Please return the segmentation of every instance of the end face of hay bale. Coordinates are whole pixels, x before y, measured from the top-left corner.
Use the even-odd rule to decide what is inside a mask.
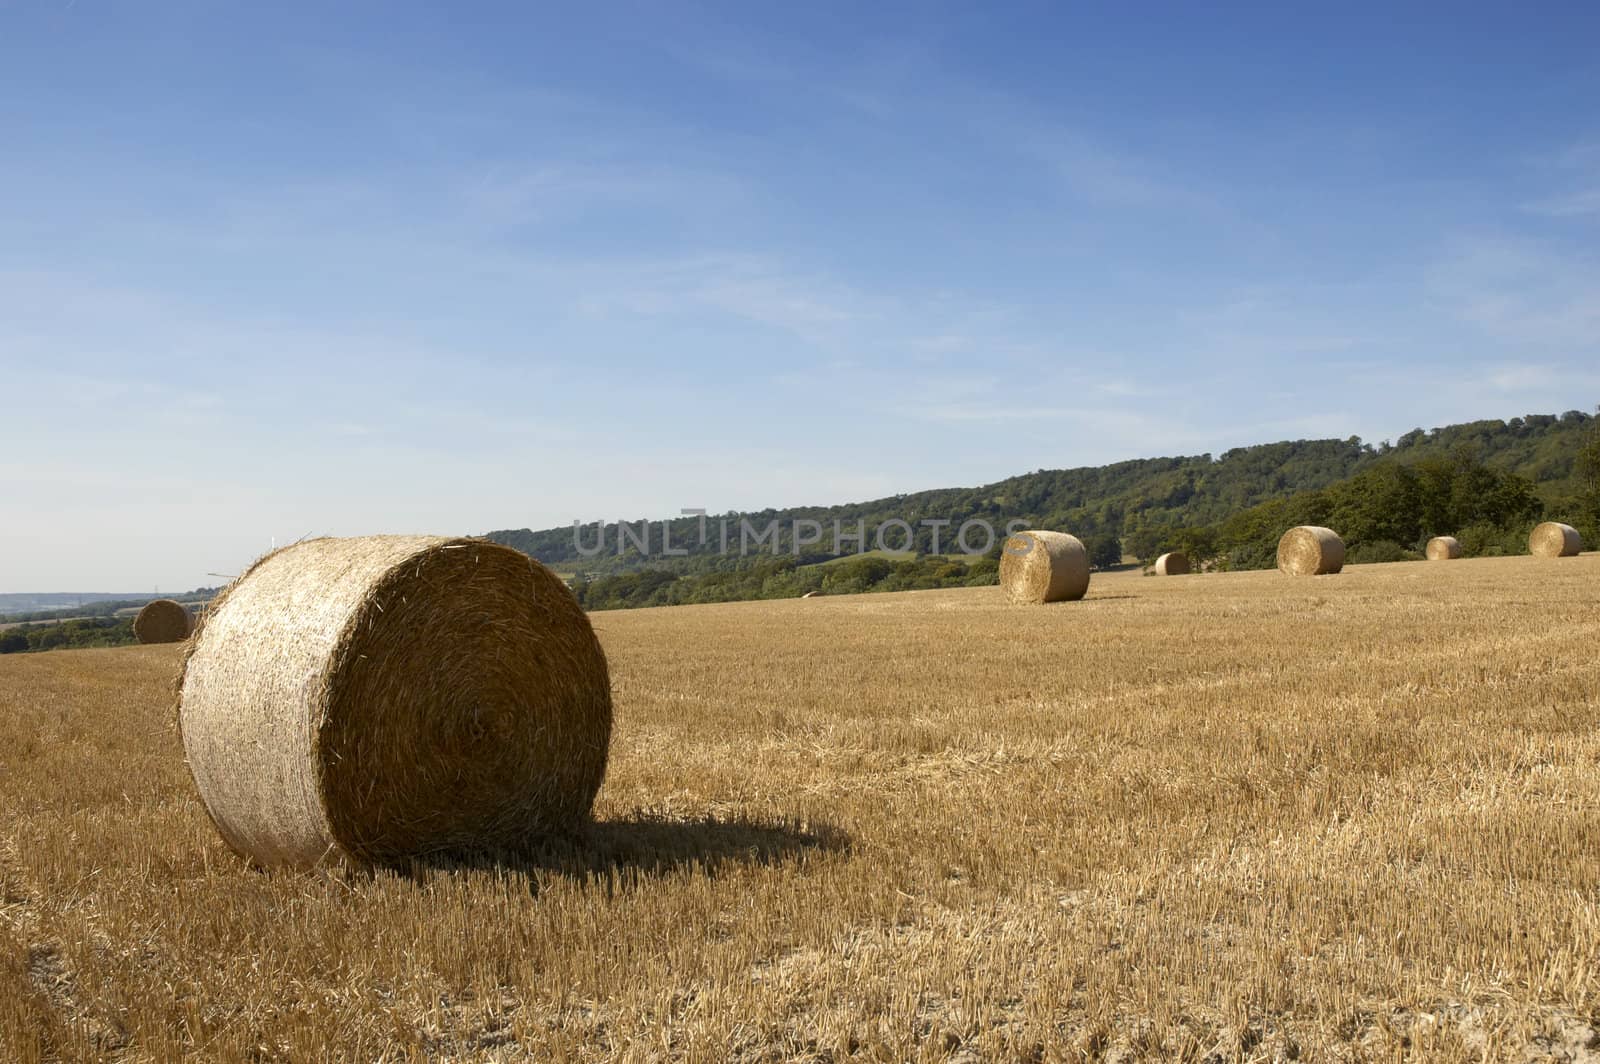
[[[1087,551],[1079,539],[1064,533],[1040,530],[1020,532],[1008,538],[1001,553],[999,579],[1010,601],[1016,604],[1038,604],[1081,599],[1086,593],[1090,579],[1090,565]]]
[[[136,616],[133,626],[134,634],[140,644],[153,644],[181,642],[189,637],[193,629],[193,615],[181,603],[168,599],[156,599],[145,605]]]
[[[307,866],[333,856],[361,864],[388,864],[427,854],[516,848],[540,835],[570,829],[586,819],[604,776],[612,721],[607,663],[587,618],[561,580],[516,550],[476,540],[383,536],[306,541],[267,556],[231,585],[208,612],[190,649],[181,683],[180,718],[186,752],[203,802],[231,847],[263,865]]]
[[[1450,536],[1437,536],[1430,539],[1426,546],[1425,555],[1428,561],[1451,560],[1462,558],[1462,549],[1457,538]]]
[[[1346,552],[1342,539],[1330,529],[1319,526],[1298,526],[1287,531],[1280,540],[1277,557],[1278,568],[1286,574],[1296,576],[1337,574],[1342,568]]]
[[[1572,526],[1553,521],[1540,523],[1531,533],[1529,543],[1530,553],[1542,557],[1564,557],[1578,555],[1582,549],[1581,535]]]
[[[1168,552],[1159,556],[1155,562],[1154,569],[1157,575],[1166,576],[1184,575],[1191,572],[1191,566],[1188,558],[1183,552]]]

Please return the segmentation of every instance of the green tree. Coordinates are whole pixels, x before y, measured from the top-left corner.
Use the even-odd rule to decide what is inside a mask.
[[[1172,527],[1148,522],[1136,515],[1131,517],[1125,525],[1122,546],[1143,563],[1150,563],[1169,546],[1175,531]]]
[[[1213,558],[1217,553],[1217,538],[1215,530],[1210,528],[1185,528],[1174,531],[1171,542],[1171,548],[1183,552],[1197,565],[1203,560]]]
[[[1578,507],[1584,519],[1588,522],[1591,535],[1600,533],[1600,416],[1590,421],[1586,430],[1575,461],[1575,469],[1579,482],[1579,492]]]
[[[1122,546],[1117,536],[1108,532],[1091,536],[1085,544],[1091,565],[1101,568],[1107,568],[1120,565],[1122,558]]]
[[[1333,502],[1330,521],[1350,545],[1385,540],[1397,543],[1415,542],[1420,535],[1418,484],[1416,474],[1407,467],[1395,462],[1384,462],[1329,490]]]

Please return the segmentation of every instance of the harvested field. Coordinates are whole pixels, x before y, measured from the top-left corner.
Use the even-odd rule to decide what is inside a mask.
[[[1600,554],[1551,565],[1530,557],[1346,567],[1338,580],[1286,580],[1275,571],[1163,580],[1099,573],[1082,602],[1018,613],[997,587],[603,613],[593,618],[611,661],[616,717],[610,767],[587,842],[557,844],[522,868],[261,874],[229,851],[205,815],[185,767],[170,701],[179,645],[3,656],[0,672],[0,1059],[170,1059],[905,1060],[1256,1059],[1595,1060],[1600,1051],[1600,638]]]

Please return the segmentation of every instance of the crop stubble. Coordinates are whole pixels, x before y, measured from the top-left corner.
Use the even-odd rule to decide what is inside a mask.
[[[593,834],[516,868],[417,869],[411,874],[258,874],[226,850],[195,798],[169,708],[175,646],[0,657],[0,1056],[159,1059],[188,1052],[219,1060],[426,1055],[467,1059],[1060,1059],[1218,1053],[1224,1058],[1364,1059],[1408,1050],[1426,1060],[1589,1053],[1600,1002],[1600,617],[1593,606],[1600,556],[1549,564],[1523,558],[1347,567],[1339,576],[1289,582],[1273,571],[1173,581],[1098,575],[1084,601],[1018,612],[993,588],[594,614],[613,672],[618,722]]]

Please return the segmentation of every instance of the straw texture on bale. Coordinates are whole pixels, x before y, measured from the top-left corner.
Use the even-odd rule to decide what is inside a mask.
[[[186,607],[171,599],[157,599],[146,604],[138,613],[133,624],[134,634],[140,644],[154,644],[180,642],[188,638],[193,628],[193,617]]]
[[[1426,558],[1431,561],[1459,559],[1462,555],[1462,549],[1458,540],[1451,536],[1438,536],[1430,539],[1426,547]]]
[[[514,849],[536,836],[571,829],[587,819],[606,768],[612,713],[606,661],[587,618],[561,580],[519,551],[484,541],[410,536],[307,540],[266,556],[230,585],[207,611],[188,650],[180,680],[179,713],[185,751],[203,802],[224,839],[233,849],[263,865],[309,866],[334,857],[359,865],[394,863],[425,855]]]
[[[1157,575],[1166,576],[1184,575],[1192,572],[1189,560],[1183,552],[1169,552],[1161,555],[1157,558],[1154,568]]]
[[[1075,536],[1053,531],[1022,531],[1008,538],[1002,551],[999,569],[999,579],[1010,601],[1017,604],[1036,604],[1081,599],[1086,593],[1090,579],[1090,564],[1085,546]]]
[[[1297,576],[1334,574],[1341,570],[1346,552],[1342,539],[1330,529],[1319,526],[1298,526],[1287,531],[1279,541],[1277,557],[1278,569],[1289,575]]]
[[[1557,522],[1543,522],[1534,528],[1530,536],[1529,547],[1532,554],[1543,557],[1558,557],[1575,556],[1582,551],[1582,539],[1577,530],[1571,526]]]

